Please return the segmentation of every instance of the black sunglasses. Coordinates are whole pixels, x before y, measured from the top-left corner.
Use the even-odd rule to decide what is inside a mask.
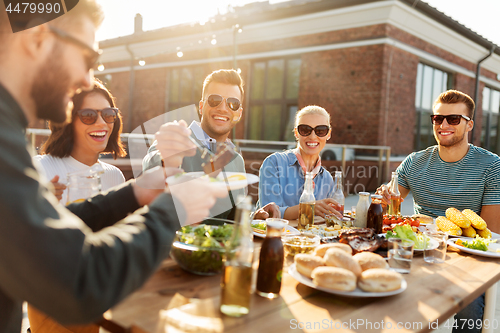
[[[229,97],[225,99],[220,95],[216,94],[212,94],[207,97],[207,99],[208,105],[211,107],[215,107],[219,106],[222,102],[224,100],[226,101],[226,105],[233,111],[235,112],[239,110],[241,106],[241,103],[239,99],[234,97]]]
[[[315,127],[314,128],[308,125],[302,124],[297,126],[297,130],[300,135],[305,137],[310,135],[314,129],[315,134],[319,137],[323,137],[327,135],[330,129],[331,128],[327,125],[319,125]]]
[[[446,119],[448,124],[451,125],[456,125],[460,124],[462,118],[466,119],[468,121],[472,120],[470,118],[464,115],[430,115],[431,120],[434,125],[441,125],[444,119]]]
[[[95,50],[83,42],[63,31],[59,29],[52,26],[49,26],[50,31],[55,34],[58,38],[72,43],[80,47],[85,51],[84,55],[86,60],[86,64],[88,68],[88,70],[92,69],[96,69],[96,65],[99,57],[103,50]]]
[[[88,125],[92,125],[97,121],[98,117],[98,112],[100,112],[103,119],[106,123],[114,123],[117,118],[117,114],[119,110],[118,108],[113,108],[109,107],[111,108],[106,108],[99,110],[92,109],[88,108],[77,111],[77,115],[84,124]]]

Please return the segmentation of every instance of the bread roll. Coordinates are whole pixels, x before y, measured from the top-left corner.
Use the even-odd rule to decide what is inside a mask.
[[[319,286],[336,290],[345,291],[353,291],[356,287],[356,276],[350,271],[343,268],[333,267],[318,267],[312,271],[312,275],[313,283]]]
[[[310,278],[313,270],[317,267],[325,265],[323,258],[310,254],[297,254],[294,258],[294,263],[295,261],[297,271],[301,274]]]
[[[362,273],[358,283],[359,288],[367,292],[386,292],[395,290],[400,289],[402,284],[403,278],[401,274],[390,270],[377,268],[375,269],[370,269],[363,272]]]
[[[342,250],[346,252],[347,253],[352,255],[352,249],[348,244],[338,243],[331,243],[327,244],[324,244],[317,247],[316,248],[313,254],[322,257],[324,257],[325,254],[328,249],[333,248],[337,248]]]
[[[338,248],[331,248],[326,251],[324,258],[326,265],[329,266],[344,268],[352,272],[357,276],[360,276],[361,272],[361,268],[359,264],[353,259],[352,255],[348,254],[344,251]]]
[[[388,266],[385,259],[381,256],[381,255],[370,252],[360,252],[353,256],[353,259],[358,262],[360,266],[362,271],[365,271],[369,269],[380,268],[386,269]]]
[[[433,224],[434,221],[432,217],[427,215],[421,214],[416,214],[412,215],[412,217],[417,219],[421,224]]]

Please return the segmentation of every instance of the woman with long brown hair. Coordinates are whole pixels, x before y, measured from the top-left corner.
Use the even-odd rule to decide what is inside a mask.
[[[120,139],[122,124],[122,118],[119,110],[116,106],[113,96],[99,80],[95,79],[93,89],[76,94],[73,98],[73,108],[71,122],[63,124],[50,123],[51,134],[41,149],[41,155],[35,157],[43,169],[48,179],[52,181],[56,188],[56,195],[63,205],[67,203],[67,191],[64,185],[67,181],[67,174],[85,170],[97,163],[101,166],[104,171],[100,178],[103,192],[125,181],[123,174],[117,167],[99,160],[100,153],[111,153],[115,159],[127,155]]]

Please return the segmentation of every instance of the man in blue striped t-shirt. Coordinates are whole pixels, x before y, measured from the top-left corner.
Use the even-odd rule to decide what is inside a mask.
[[[433,216],[445,216],[445,210],[450,207],[454,207],[460,210],[471,209],[480,215],[487,223],[489,229],[495,232],[500,232],[500,169],[500,160],[499,156],[481,148],[468,143],[468,134],[473,127],[474,102],[469,96],[459,91],[450,90],[441,94],[434,103],[432,119],[434,135],[438,145],[429,147],[424,150],[410,154],[397,169],[399,181],[399,190],[403,199],[411,190],[414,200],[414,206],[415,212]],[[388,185],[383,185],[376,191],[389,197]]]
[[[489,229],[495,232],[500,232],[500,168],[500,160],[499,156],[481,148],[468,143],[468,134],[473,128],[474,101],[467,95],[455,90],[450,90],[441,94],[434,103],[431,118],[435,138],[438,144],[421,151],[410,154],[396,170],[399,180],[399,188],[402,198],[406,197],[411,190],[414,200],[414,208],[416,213],[421,213],[435,217],[440,216],[445,216],[445,210],[450,207],[454,207],[460,210],[471,209],[480,215],[487,223]],[[481,319],[484,309],[484,294],[456,315],[455,319]],[[389,196],[388,185],[382,185],[376,192],[383,194],[387,204]],[[482,330],[478,327],[466,332],[479,332]],[[453,333],[462,332],[458,329],[454,329]]]

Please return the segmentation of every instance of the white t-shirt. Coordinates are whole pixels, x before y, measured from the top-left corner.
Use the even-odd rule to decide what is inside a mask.
[[[35,165],[37,164],[42,168],[41,172],[45,175],[49,182],[54,176],[59,175],[59,183],[67,184],[67,174],[79,171],[83,171],[89,169],[89,166],[78,161],[71,156],[63,158],[54,157],[50,155],[38,155],[34,157]],[[97,160],[104,170],[104,174],[101,175],[101,187],[102,191],[106,191],[113,187],[121,184],[125,182],[125,179],[120,169],[110,164]],[[61,202],[65,206],[67,202],[67,188],[63,194]]]

